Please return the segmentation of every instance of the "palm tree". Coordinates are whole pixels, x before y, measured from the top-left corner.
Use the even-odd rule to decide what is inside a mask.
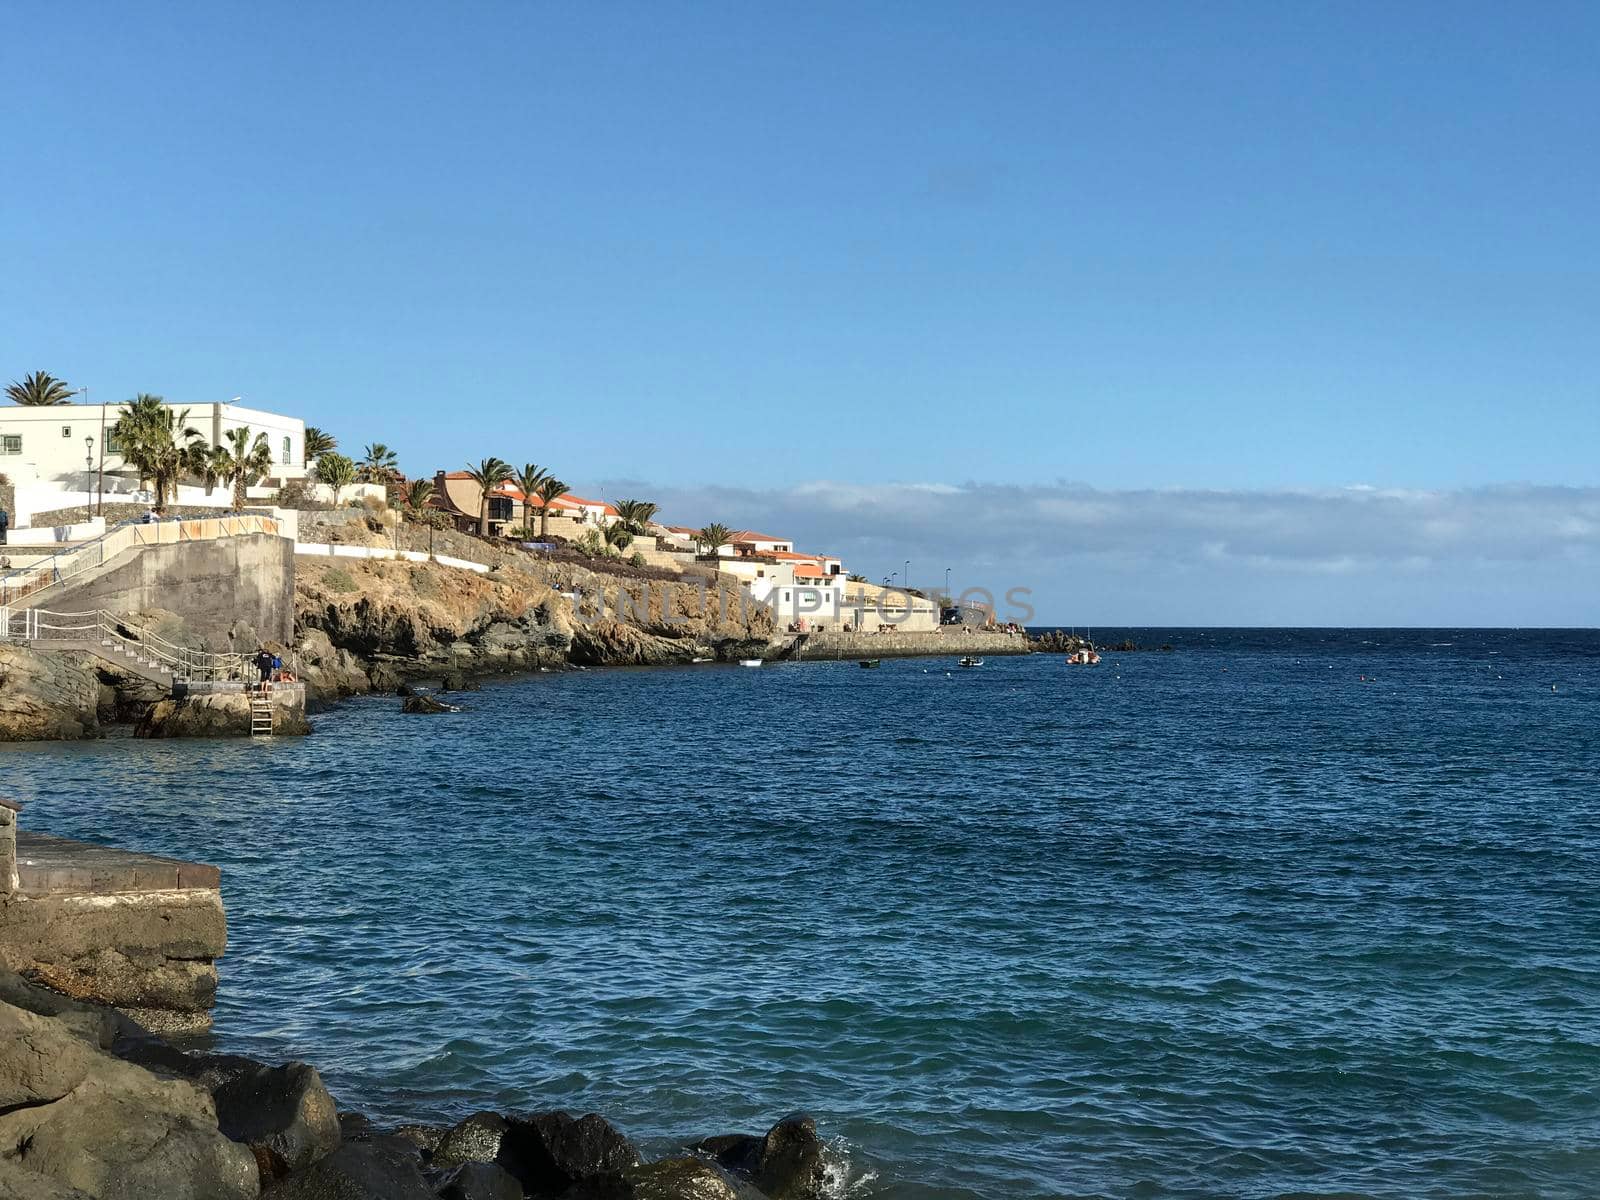
[[[733,531],[719,523],[711,523],[696,532],[695,537],[701,548],[703,553],[714,554],[723,546],[727,545],[731,540]]]
[[[189,409],[173,410],[158,396],[140,393],[127,407],[107,435],[117,440],[122,458],[140,471],[140,482],[150,481],[154,494],[154,509],[163,514],[170,499],[176,499],[179,481],[184,474],[192,469],[200,454],[208,452],[198,430],[188,426]]]
[[[860,583],[865,583],[869,582],[866,576],[856,573],[852,573],[847,576],[847,582]]]
[[[620,524],[629,532],[635,535],[645,535],[658,509],[658,505],[647,501],[628,499],[619,501],[616,506]]]
[[[231,483],[233,491],[232,507],[235,512],[241,511],[245,505],[247,488],[273,468],[273,461],[270,443],[265,432],[258,433],[252,441],[248,427],[238,427],[224,434],[224,446],[217,448],[223,479]]]
[[[304,431],[303,446],[304,465],[309,466],[323,455],[333,452],[337,447],[337,440],[319,428],[312,426],[306,426]]]
[[[499,489],[513,478],[514,472],[509,464],[492,456],[482,460],[477,467],[468,464],[467,475],[480,487],[479,536],[488,537],[488,512],[491,493]]]
[[[161,396],[141,393],[128,402],[108,431],[107,438],[126,463],[139,470],[141,488],[151,479],[141,449],[166,421],[166,406]]]
[[[153,483],[155,498],[154,508],[157,513],[165,513],[168,503],[177,499],[180,480],[187,471],[197,450],[203,448],[202,434],[187,425],[190,410],[186,408],[180,411],[165,410],[165,420],[152,426],[142,452],[145,467]]]
[[[356,466],[349,457],[335,452],[328,452],[318,458],[316,464],[316,474],[319,481],[332,488],[333,502],[336,507],[340,504],[343,489],[356,482]]]
[[[225,445],[212,446],[203,442],[198,442],[188,448],[187,474],[199,478],[208,498],[219,483],[228,483],[231,456]]]
[[[364,447],[364,458],[358,467],[357,474],[360,482],[389,484],[398,473],[397,454],[382,443],[373,443]]]
[[[603,538],[606,545],[619,553],[627,548],[633,540],[633,535],[623,523],[619,521],[606,527],[603,532]]]
[[[405,491],[405,515],[412,520],[421,520],[422,516],[427,510],[427,502],[434,498],[434,482],[425,478],[411,479],[411,484]]]
[[[541,484],[537,492],[542,502],[540,533],[540,541],[547,540],[548,517],[551,505],[556,500],[570,492],[570,488],[560,480],[553,477],[547,477]]]
[[[551,477],[549,472],[538,465],[529,463],[515,476],[514,483],[523,496],[524,524],[525,533],[531,534],[532,525],[531,518],[531,501],[545,480]]]
[[[213,493],[215,486],[226,478],[228,459],[228,453],[225,447],[214,447],[198,444],[190,448],[189,472],[200,479],[208,497]]]
[[[68,404],[73,393],[66,383],[44,372],[37,371],[25,376],[22,381],[14,381],[5,390],[6,396],[19,406],[47,406]]]

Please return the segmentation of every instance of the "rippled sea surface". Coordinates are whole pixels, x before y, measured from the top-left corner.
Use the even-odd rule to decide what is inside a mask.
[[[384,1119],[448,1118],[480,1107],[600,1110],[652,1149],[810,1109],[839,1148],[850,1194],[863,1197],[1594,1196],[1600,1189],[1600,640],[1594,631],[1132,631],[1173,653],[1108,654],[1100,668],[1068,668],[1057,655],[995,660],[965,672],[944,659],[832,663],[573,673],[487,683],[458,716],[402,717],[393,698],[357,700],[321,716],[308,740],[94,744],[0,749],[0,789],[25,801],[28,828],[219,862],[231,921],[215,1038],[227,1050],[318,1063],[342,1104]]]

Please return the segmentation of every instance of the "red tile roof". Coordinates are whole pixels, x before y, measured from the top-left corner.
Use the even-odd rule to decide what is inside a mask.
[[[749,530],[740,530],[732,533],[729,540],[734,543],[745,542],[771,542],[788,543],[790,539],[782,537],[777,537]]]

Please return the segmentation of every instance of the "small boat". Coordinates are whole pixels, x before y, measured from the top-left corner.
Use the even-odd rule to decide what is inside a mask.
[[[859,660],[859,666],[863,668],[878,668],[880,665],[880,659],[867,659],[865,660]]]
[[[966,668],[982,667],[985,664],[982,658],[969,657],[962,657],[958,662],[959,666]]]
[[[714,661],[714,659],[707,657],[697,657],[692,657],[691,662],[694,664],[702,664]]]
[[[740,667],[754,668],[758,668],[762,666],[764,660],[757,658],[753,659],[743,659],[739,660]]]
[[[1065,659],[1068,665],[1097,665],[1101,661],[1098,653],[1091,649],[1079,649]]]

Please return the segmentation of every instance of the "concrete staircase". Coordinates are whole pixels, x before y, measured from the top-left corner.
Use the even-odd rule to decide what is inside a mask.
[[[14,611],[0,606],[0,639],[14,640],[36,649],[83,652],[96,656],[118,673],[137,675],[172,694],[196,683],[211,689],[246,691],[248,670],[246,656],[234,653],[214,654],[175,644],[154,634],[128,629],[116,615],[101,611],[82,613],[59,613],[36,609]]]
[[[175,680],[172,667],[140,652],[140,645],[110,637],[104,637],[99,640],[98,647],[85,647],[120,670],[133,673],[170,690]]]

